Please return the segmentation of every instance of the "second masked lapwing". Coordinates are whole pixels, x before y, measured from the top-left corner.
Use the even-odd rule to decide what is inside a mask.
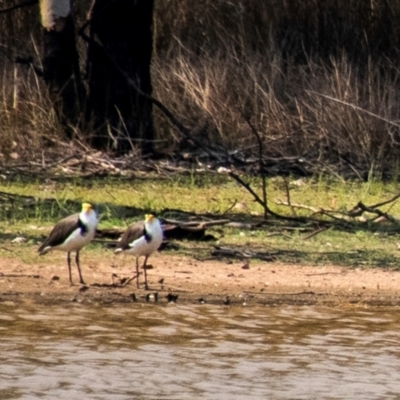
[[[70,285],[73,285],[71,273],[71,257],[70,253],[75,250],[76,254],[75,259],[79,275],[79,280],[81,284],[85,284],[81,272],[79,260],[79,253],[82,248],[91,242],[94,237],[98,222],[98,218],[91,204],[87,203],[82,203],[82,212],[71,215],[61,220],[55,225],[47,238],[39,248],[38,250],[41,256],[52,250],[64,251],[67,252],[67,259]]]
[[[160,221],[152,214],[145,214],[145,220],[133,224],[126,229],[115,251],[116,254],[123,252],[136,256],[136,272],[137,286],[139,289],[139,257],[145,256],[143,266],[144,271],[145,289],[148,290],[147,275],[146,266],[149,256],[158,249],[162,242],[163,238],[163,232]]]

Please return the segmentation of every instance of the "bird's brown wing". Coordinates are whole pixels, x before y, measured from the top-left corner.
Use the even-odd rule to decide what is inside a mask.
[[[135,240],[139,238],[145,234],[144,224],[143,220],[139,222],[135,223],[127,228],[127,229],[122,236],[120,241],[118,245],[118,248],[125,250],[130,248],[130,244]]]
[[[54,247],[59,245],[63,243],[68,236],[75,230],[79,228],[79,214],[73,214],[61,220],[55,225],[47,238],[39,248],[37,252],[42,252],[45,248],[49,246]]]

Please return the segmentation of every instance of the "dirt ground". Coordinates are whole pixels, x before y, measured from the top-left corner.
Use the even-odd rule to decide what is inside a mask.
[[[58,304],[68,302],[95,303],[104,304],[154,301],[156,292],[159,304],[168,304],[167,294],[178,295],[176,302],[190,304],[209,303],[213,304],[248,305],[257,304],[272,305],[287,304],[293,305],[366,306],[400,306],[400,272],[380,269],[352,269],[334,266],[303,266],[275,263],[251,262],[248,267],[241,262],[198,261],[188,257],[158,253],[152,256],[148,262],[154,267],[148,270],[149,292],[143,289],[143,275],[140,276],[141,289],[136,288],[136,279],[124,287],[120,287],[120,279],[133,276],[134,268],[134,259],[130,256],[119,256],[101,257],[82,252],[81,257],[82,273],[87,285],[78,284],[76,267],[72,268],[74,286],[69,285],[65,254],[54,252],[40,258],[40,262],[34,265],[26,264],[14,259],[0,260],[0,301],[35,301],[48,304]]]

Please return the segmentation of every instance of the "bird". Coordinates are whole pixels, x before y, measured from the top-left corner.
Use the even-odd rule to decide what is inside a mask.
[[[179,296],[180,295],[175,295],[171,293],[169,293],[164,297],[166,298],[168,303],[176,303]]]
[[[123,252],[134,255],[136,258],[136,276],[128,280],[125,284],[126,284],[133,279],[137,278],[137,286],[139,289],[139,257],[145,256],[143,265],[144,273],[145,289],[148,290],[147,273],[146,266],[149,256],[159,248],[163,240],[163,232],[160,220],[151,214],[145,214],[145,220],[137,222],[128,227],[121,238],[120,243],[113,253],[117,254]]]
[[[146,298],[146,302],[150,302],[152,299],[154,302],[158,302],[158,293],[156,292],[152,294],[151,293],[147,294],[145,298]]]
[[[224,305],[230,305],[231,301],[229,296],[226,296],[223,301]]]
[[[38,251],[40,255],[44,255],[50,251],[55,250],[63,251],[67,252],[67,260],[69,276],[69,280],[71,287],[73,284],[71,273],[71,252],[76,251],[75,260],[79,275],[80,284],[85,285],[80,268],[79,253],[82,248],[91,242],[94,237],[98,223],[98,217],[92,205],[84,202],[82,205],[82,211],[62,219],[55,225],[49,235],[39,248]]]

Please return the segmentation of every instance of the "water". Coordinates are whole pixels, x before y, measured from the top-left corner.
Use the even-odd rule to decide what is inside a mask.
[[[0,303],[0,399],[264,399],[400,399],[400,309],[352,310],[305,307],[234,307],[203,305],[177,305],[133,304],[129,306],[104,307],[73,304],[62,307],[28,304]]]

